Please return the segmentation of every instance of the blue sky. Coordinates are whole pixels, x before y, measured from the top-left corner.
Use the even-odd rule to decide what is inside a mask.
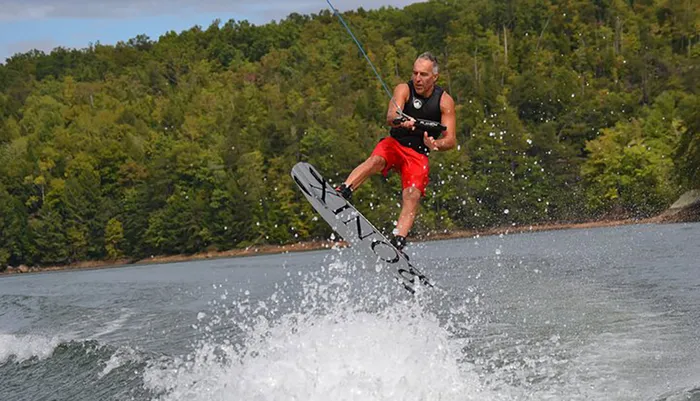
[[[323,9],[329,8],[325,0],[270,0],[266,1],[234,0],[150,0],[146,1],[130,0],[3,0],[0,6],[0,64],[14,54],[36,49],[49,52],[55,47],[84,48],[95,42],[112,45],[144,33],[155,41],[164,33],[172,30],[179,32],[197,25],[207,28],[216,18],[224,22],[230,19],[241,20],[246,19],[255,24],[263,24],[272,20],[279,20],[294,12],[302,14],[316,13]],[[418,1],[412,0],[379,0],[373,1],[351,0],[331,0],[335,7],[342,11],[362,7],[369,9],[390,5],[399,8]]]

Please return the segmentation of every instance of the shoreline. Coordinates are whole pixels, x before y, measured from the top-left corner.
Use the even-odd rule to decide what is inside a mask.
[[[140,260],[124,259],[76,262],[72,264],[41,267],[31,267],[23,266],[8,268],[0,273],[0,277],[21,274],[79,270],[91,270],[155,264],[164,264],[209,259],[216,259],[278,254],[321,250],[348,246],[344,241],[316,240],[283,245],[267,245],[251,246],[244,249],[234,249],[223,251],[215,251],[203,252],[190,255],[186,254],[154,256]],[[446,232],[433,232],[409,238],[411,242],[424,242],[485,236],[516,234],[536,232],[608,227],[639,224],[664,224],[688,221],[684,219],[667,219],[663,214],[652,218],[636,219],[605,219],[581,222],[541,223],[517,226],[503,226],[478,229],[457,230]]]

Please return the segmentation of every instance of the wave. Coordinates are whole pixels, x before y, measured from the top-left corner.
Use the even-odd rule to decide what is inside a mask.
[[[44,359],[50,357],[58,346],[65,340],[58,337],[46,337],[34,335],[22,335],[0,334],[0,363],[6,362],[10,359],[21,362],[31,358]]]
[[[656,399],[656,401],[700,401],[700,387],[696,387],[694,388],[684,389],[667,393],[663,395]]]
[[[165,355],[140,351],[161,338],[133,338],[134,348],[109,345],[107,339],[127,325],[133,311],[122,309],[118,319],[104,325],[88,340],[21,335],[0,335],[0,374],[7,386],[0,386],[0,399],[113,400],[133,399],[158,401],[193,400],[351,400],[374,401],[412,400],[483,401],[546,399],[586,400],[591,399],[635,400],[652,395],[656,401],[700,400],[700,388],[681,390],[659,396],[662,391],[685,386],[686,382],[665,387],[632,388],[638,381],[621,382],[621,364],[628,360],[627,354],[645,356],[638,330],[635,338],[607,333],[572,347],[566,336],[560,337],[557,330],[520,333],[504,323],[494,324],[482,304],[489,302],[477,287],[447,294],[431,291],[414,298],[390,280],[376,280],[377,270],[345,263],[324,263],[317,272],[295,275],[283,283],[276,282],[274,294],[253,298],[247,285],[214,285],[217,297],[198,313],[191,332],[187,321],[186,338],[165,349],[184,355]],[[42,385],[26,389],[33,378],[40,378]],[[67,388],[71,391],[57,396],[52,388]]]
[[[78,340],[56,337],[47,337],[35,335],[22,335],[0,334],[0,364],[31,362],[35,363],[56,358],[67,358],[75,361],[86,362],[92,361],[104,367],[100,376],[107,375],[113,370],[125,364],[144,361],[144,355],[131,348],[127,347],[117,347],[109,345],[104,345],[95,340]]]
[[[84,400],[112,400],[135,399],[146,400],[156,396],[143,388],[141,373],[145,367],[147,359],[151,357],[128,347],[117,347],[101,344],[95,340],[72,340],[31,335],[5,335],[0,335],[0,374],[3,378],[3,384],[0,388],[0,400],[27,399]],[[31,385],[38,380],[42,385]]]

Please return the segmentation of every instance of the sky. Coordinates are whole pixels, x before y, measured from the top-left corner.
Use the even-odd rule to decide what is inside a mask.
[[[293,12],[301,14],[317,13],[321,10],[330,8],[325,0],[252,0],[48,0],[0,0],[0,63],[15,54],[37,49],[49,53],[54,47],[77,48],[81,49],[98,42],[105,45],[113,45],[120,41],[126,41],[140,34],[144,34],[155,40],[168,31],[182,32],[196,25],[206,28],[216,19],[226,22],[231,19],[249,21],[255,24],[263,24],[274,20],[278,21]],[[330,0],[340,12],[360,7],[371,9],[387,6],[402,7],[418,1],[414,0]]]

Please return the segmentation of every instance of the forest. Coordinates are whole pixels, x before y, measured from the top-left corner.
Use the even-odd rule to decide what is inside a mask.
[[[185,254],[329,238],[330,229],[311,209],[289,176],[290,169],[297,161],[309,161],[336,184],[367,157],[379,139],[389,134],[384,122],[389,99],[366,61],[336,17],[319,2],[319,14],[294,15],[262,25],[233,20],[166,34],[155,40],[143,35],[112,45],[94,43],[83,49],[56,48],[49,53],[33,51],[12,56],[0,64],[0,270],[9,265],[49,266],[92,260],[138,259],[155,255]],[[682,191],[700,187],[700,11],[695,0],[434,0],[401,8],[357,9],[342,14],[390,88],[409,79],[415,57],[426,50],[436,54],[440,63],[440,84],[456,101],[458,149],[431,154],[431,181],[412,235],[474,228],[653,216],[668,207]],[[374,177],[354,194],[354,204],[379,227],[390,232],[399,211],[400,179],[395,175]]]

